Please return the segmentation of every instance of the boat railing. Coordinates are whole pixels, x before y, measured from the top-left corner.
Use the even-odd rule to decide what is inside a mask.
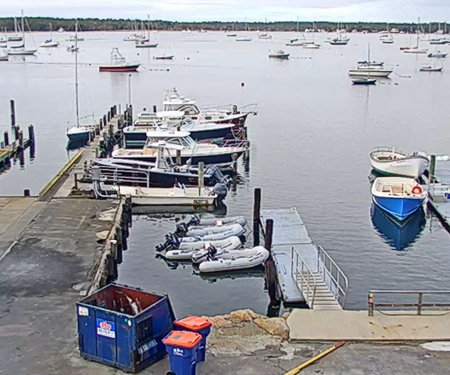
[[[111,183],[123,185],[128,185],[135,186],[133,185],[145,186],[150,187],[150,175],[149,171],[132,169],[122,169],[115,167],[110,167],[100,166],[100,173],[102,181],[107,184],[111,184]],[[125,172],[128,175],[124,175]]]
[[[249,143],[249,141],[248,140],[236,139],[227,139],[218,145],[221,147],[229,147],[244,148],[248,147]]]
[[[313,309],[316,294],[317,286],[316,276],[314,272],[309,269],[306,263],[303,258],[295,247],[292,247],[291,252],[292,252],[291,257],[291,275],[295,282],[297,286],[302,293],[304,298],[310,309]]]
[[[442,198],[446,200],[450,199],[450,186],[449,184],[437,183],[432,183],[431,185],[430,183],[428,190],[429,194],[433,200],[440,199],[438,198],[443,199]]]
[[[240,105],[236,105],[236,107],[232,104],[219,105],[203,106],[201,109],[202,112],[215,111],[213,110],[224,111],[233,111],[233,107],[238,109],[239,113],[244,113],[248,112],[254,114],[258,113],[257,112],[257,108],[258,104],[256,103],[249,103],[251,104]]]
[[[317,246],[318,251],[317,270],[322,279],[341,306],[344,307],[346,302],[347,297],[348,285],[348,279],[344,273],[322,246]]]
[[[396,147],[388,146],[376,146],[378,147],[374,147],[371,152],[381,151],[394,153],[399,153],[405,155],[407,155],[407,153],[401,149]]]
[[[436,301],[428,302],[424,302],[424,297],[429,295],[450,297],[450,290],[438,290],[434,291],[422,290],[370,290],[368,294],[368,315],[373,317],[374,311],[377,307],[392,308],[410,309],[414,308],[417,315],[422,315],[422,309],[427,308],[442,310],[442,309],[449,310],[450,308],[450,302]],[[375,302],[375,294],[381,294],[393,297],[395,297],[396,301],[387,297],[385,301],[381,302]],[[408,297],[415,297],[414,300],[408,300]],[[401,302],[397,301],[401,298]]]

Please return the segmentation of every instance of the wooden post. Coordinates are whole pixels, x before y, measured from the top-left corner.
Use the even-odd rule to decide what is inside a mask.
[[[245,144],[245,151],[244,155],[245,165],[245,171],[248,172],[249,172],[250,158],[250,153],[249,148],[250,144],[249,141],[246,141]]]
[[[19,130],[18,134],[19,144],[20,148],[23,149],[23,131]]]
[[[9,146],[9,136],[8,131],[5,131],[4,134],[4,143],[5,147]]]
[[[260,217],[261,195],[261,189],[259,188],[255,188],[254,191],[254,196],[253,217],[253,245],[255,246],[259,246],[260,244]]]
[[[269,252],[271,254],[272,241],[273,231],[273,221],[272,219],[268,219],[266,220],[265,239],[265,244],[264,246]]]
[[[103,128],[103,119],[101,118],[100,117],[99,122],[100,132]]]
[[[74,173],[74,189],[77,190],[78,190],[78,182],[77,173]]]
[[[11,125],[14,129],[15,124],[16,125],[15,108],[15,102],[12,98],[10,101],[11,115]]]
[[[28,127],[28,135],[30,144],[34,144],[35,142],[34,126],[31,123]]]
[[[16,125],[18,126],[14,126],[13,131],[14,129],[15,140],[18,140],[19,138],[19,136],[20,126]]]
[[[107,117],[105,114],[103,117],[103,126],[106,127],[107,125]]]
[[[232,164],[233,174],[236,175],[237,173],[237,161],[238,155],[235,153],[233,153],[232,156]]]
[[[371,292],[369,292],[368,297],[368,316],[373,316],[374,307],[373,304],[373,293]]]
[[[435,180],[436,161],[436,155],[431,155],[430,161],[429,172],[429,179],[430,183],[433,183]]]
[[[153,112],[156,113],[157,111],[157,106],[155,105],[153,105]]]
[[[199,194],[200,196],[204,185],[204,162],[199,162],[198,165],[198,180]]]
[[[24,197],[30,197],[30,190],[28,189],[24,189]]]

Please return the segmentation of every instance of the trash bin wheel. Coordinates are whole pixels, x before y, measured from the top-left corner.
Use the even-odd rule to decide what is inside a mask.
[[[170,371],[165,374],[167,375],[177,375],[172,371]]]

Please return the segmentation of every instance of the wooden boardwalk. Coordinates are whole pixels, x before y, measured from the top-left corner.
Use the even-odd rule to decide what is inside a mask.
[[[272,219],[274,223],[272,245],[272,255],[276,268],[279,288],[281,296],[284,302],[289,304],[306,303],[309,307],[317,310],[330,309],[343,309],[337,299],[338,295],[337,290],[327,277],[327,272],[319,254],[320,250],[317,245],[313,243],[301,218],[296,208],[291,209],[261,210],[261,216],[262,220]]]

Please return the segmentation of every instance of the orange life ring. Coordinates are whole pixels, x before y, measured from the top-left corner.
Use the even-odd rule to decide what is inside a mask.
[[[413,195],[414,194],[421,194],[422,192],[423,191],[421,186],[419,185],[417,185],[413,187],[411,191]]]

